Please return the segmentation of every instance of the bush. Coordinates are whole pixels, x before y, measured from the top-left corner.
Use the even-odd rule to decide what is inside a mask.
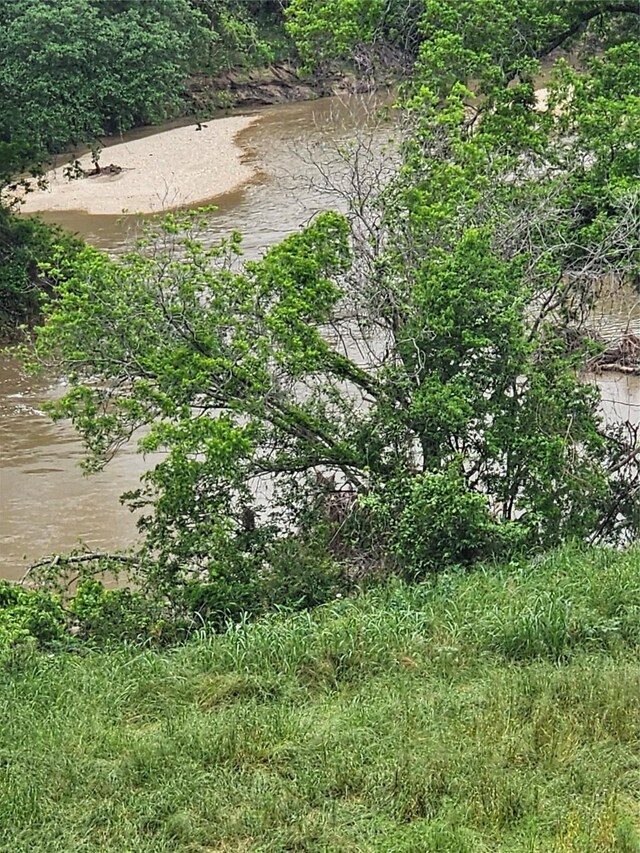
[[[221,557],[199,578],[178,578],[168,595],[176,608],[189,623],[205,624],[217,630],[223,629],[231,622],[238,622],[248,615],[257,616],[276,608],[299,610],[312,608],[335,598],[338,593],[346,591],[347,585],[342,569],[326,552],[320,543],[304,541],[295,537],[266,542],[250,551],[230,551],[226,560]]]
[[[0,653],[21,644],[28,643],[43,647],[49,646],[63,639],[65,635],[66,621],[65,614],[59,597],[46,592],[25,589],[5,581],[0,581]]]
[[[215,629],[221,629],[231,621],[239,621],[245,614],[257,614],[262,608],[260,583],[244,560],[239,559],[237,567],[222,564],[212,567],[203,579],[185,579],[171,594],[186,619],[192,623],[206,624]]]
[[[355,539],[363,540],[363,529],[372,549],[384,542],[381,553],[407,578],[416,579],[454,567],[468,567],[487,558],[506,555],[522,538],[515,524],[493,518],[486,495],[468,489],[461,469],[454,463],[441,473],[426,472],[386,484],[359,502],[351,525],[358,528]]]
[[[146,641],[165,642],[179,639],[182,633],[182,624],[176,620],[172,621],[167,619],[165,610],[160,603],[142,593],[125,588],[119,589],[107,589],[102,582],[95,579],[86,579],[80,583],[75,595],[69,603],[69,613],[75,620],[75,626],[79,631],[79,638],[96,642],[119,641],[126,640],[136,642]]]
[[[43,296],[51,296],[54,291],[52,282],[41,268],[41,264],[51,263],[56,245],[71,258],[80,246],[80,241],[65,234],[59,229],[49,225],[36,218],[20,218],[0,204],[0,267],[2,271],[0,278],[0,337],[14,337],[20,325],[34,323],[39,319]]]
[[[299,610],[310,608],[326,603],[347,590],[347,581],[342,568],[329,556],[318,542],[306,543],[291,537],[275,544],[271,555],[269,571],[264,579],[264,589],[267,605],[272,608],[281,607]]]

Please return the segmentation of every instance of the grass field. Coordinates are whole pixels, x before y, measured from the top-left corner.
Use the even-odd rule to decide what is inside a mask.
[[[106,853],[297,851],[378,851],[382,853],[542,851],[637,853],[640,840],[640,550],[619,554],[566,550],[534,565],[488,570],[412,587],[396,583],[306,614],[273,617],[164,652],[126,648],[82,654],[13,653],[0,670],[0,850],[13,852]]]

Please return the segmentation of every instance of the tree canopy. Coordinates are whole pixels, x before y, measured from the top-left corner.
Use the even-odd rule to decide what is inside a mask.
[[[546,0],[414,0],[408,3],[401,0],[291,0],[286,9],[288,28],[302,55],[310,64],[332,57],[348,57],[357,47],[386,45],[398,47],[413,55],[422,49],[438,59],[437,69],[441,84],[461,79],[466,80],[487,70],[493,78],[516,73],[532,59],[540,59],[559,47],[569,47],[578,36],[602,34],[605,29],[629,35],[629,16],[639,16],[638,4],[631,0],[566,0],[562,3]]]
[[[129,128],[138,123],[158,121],[174,108],[179,101],[183,79],[202,48],[204,17],[195,10],[187,0],[145,0],[144,4],[118,0],[62,0],[53,4],[30,0],[3,0],[0,4],[0,51],[4,59],[0,70],[0,142],[22,143],[34,154],[54,152],[74,143],[83,143],[105,133]]]

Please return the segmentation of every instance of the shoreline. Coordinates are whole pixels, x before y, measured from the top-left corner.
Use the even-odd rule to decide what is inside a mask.
[[[106,173],[70,181],[62,175],[67,164],[61,164],[46,173],[47,188],[24,194],[19,212],[26,214],[61,211],[78,211],[89,215],[156,214],[194,205],[237,190],[258,175],[258,169],[247,163],[247,153],[237,138],[260,120],[258,115],[224,117],[162,131],[129,141],[116,143],[102,149],[100,166],[105,169],[112,164],[122,169],[117,173]],[[82,168],[89,171],[93,168],[90,153],[78,158]]]

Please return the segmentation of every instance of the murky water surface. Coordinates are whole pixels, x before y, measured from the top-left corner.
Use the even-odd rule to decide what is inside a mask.
[[[131,450],[125,450],[101,474],[85,477],[79,466],[83,450],[69,424],[52,424],[43,411],[43,404],[64,392],[60,380],[25,377],[16,359],[0,355],[0,577],[19,578],[29,563],[45,555],[68,550],[82,542],[92,549],[125,547],[136,539],[135,523],[129,511],[119,503],[119,494],[135,486],[146,462]],[[241,137],[248,155],[260,169],[258,178],[238,192],[215,200],[218,210],[210,218],[207,239],[214,240],[237,228],[243,232],[246,256],[255,257],[260,251],[306,223],[315,212],[329,206],[339,206],[338,198],[319,191],[320,179],[312,159],[326,163],[333,178],[339,176],[340,166],[335,147],[352,135],[355,127],[369,127],[376,145],[390,132],[377,125],[371,114],[375,103],[357,99],[316,101],[261,109],[261,120]],[[90,216],[74,211],[46,215],[48,219],[78,233],[95,246],[120,253],[133,244],[140,222],[134,217]],[[640,379],[609,374],[600,379],[607,412],[613,416],[640,422]],[[640,302],[631,296],[614,293],[604,300],[599,313],[602,326],[610,334],[628,327],[640,333]]]
[[[16,359],[0,354],[0,577],[20,577],[29,563],[46,555],[68,550],[82,543],[92,549],[125,547],[134,541],[136,533],[134,517],[119,501],[120,494],[136,486],[146,462],[132,450],[125,450],[99,475],[84,476],[81,469],[82,447],[71,427],[64,423],[53,424],[43,410],[43,404],[64,392],[64,386],[58,379],[25,377]],[[352,136],[355,128],[368,127],[367,138],[386,136],[372,115],[381,100],[353,99],[330,99],[259,109],[260,121],[240,137],[241,143],[259,171],[257,178],[239,191],[214,200],[218,210],[211,215],[205,240],[215,241],[235,229],[243,231],[245,256],[256,257],[262,250],[306,223],[317,211],[338,203],[318,190],[319,176],[310,160],[319,158],[330,164],[334,178],[339,172],[335,147]],[[111,252],[121,253],[133,245],[142,222],[137,217],[92,216],[77,211],[46,213],[43,217],[81,235],[90,243]],[[127,136],[135,139],[150,133],[147,128]]]

